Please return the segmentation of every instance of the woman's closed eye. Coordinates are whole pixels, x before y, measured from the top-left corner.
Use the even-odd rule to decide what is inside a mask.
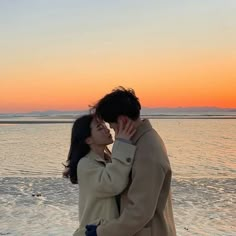
[[[105,125],[101,124],[100,123],[97,127],[97,128],[99,131],[105,129],[106,128]]]

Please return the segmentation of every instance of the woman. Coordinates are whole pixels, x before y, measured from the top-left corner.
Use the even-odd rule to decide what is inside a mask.
[[[99,224],[108,220],[116,218],[119,216],[118,204],[117,205],[116,196],[124,190],[128,183],[129,179],[129,175],[133,161],[135,150],[136,149],[134,145],[130,144],[130,139],[135,132],[133,125],[129,122],[126,124],[119,123],[118,129],[114,131],[116,139],[113,146],[112,154],[108,152],[106,146],[113,143],[112,137],[108,129],[103,122],[99,121],[96,117],[91,114],[78,118],[74,123],[72,128],[71,143],[67,162],[69,163],[63,175],[70,178],[71,182],[75,184],[79,183],[79,215],[80,227],[75,231],[74,236],[85,236],[85,226],[88,224]]]

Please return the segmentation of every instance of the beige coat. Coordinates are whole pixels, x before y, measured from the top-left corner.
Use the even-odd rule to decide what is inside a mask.
[[[171,169],[164,143],[160,137],[152,127],[148,120],[144,120],[142,125],[138,129],[133,138],[133,142],[136,146],[136,150],[135,157],[132,169],[132,175],[130,184],[121,197],[121,213],[120,217],[98,227],[97,232],[97,236],[176,236],[175,224],[172,210],[171,195]]]
[[[102,222],[116,218],[119,216],[117,204],[115,196],[121,193],[126,187],[129,181],[129,176],[133,161],[136,147],[133,145],[120,141],[115,141],[112,150],[112,163],[107,163],[99,156],[92,151],[91,151],[83,158],[78,163],[77,171],[79,190],[79,217],[80,227],[75,231],[74,236],[85,236],[85,225],[93,223],[97,223],[102,220]]]

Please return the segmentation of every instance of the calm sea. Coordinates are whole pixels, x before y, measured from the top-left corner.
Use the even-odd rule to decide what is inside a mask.
[[[54,124],[5,124],[0,126],[0,235],[18,236],[27,235],[58,235],[63,236],[71,235],[79,223],[77,202],[78,196],[78,186],[70,184],[68,180],[61,178],[63,168],[61,164],[67,158],[72,124]],[[236,236],[236,230],[235,222],[236,216],[236,119],[152,119],[151,121],[154,127],[161,135],[167,147],[173,171],[173,180],[172,184],[174,211],[178,236],[188,236],[192,235],[203,236]]]

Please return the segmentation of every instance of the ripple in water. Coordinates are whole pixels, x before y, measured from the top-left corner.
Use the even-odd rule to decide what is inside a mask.
[[[67,179],[57,178],[7,177],[0,179],[0,187],[1,191],[0,200],[0,226],[1,224],[0,235],[6,234],[18,236],[21,235],[72,235],[78,224],[78,207],[77,203],[78,195],[78,186],[70,184]],[[178,235],[183,236],[195,235],[198,236],[233,236],[236,231],[234,220],[236,216],[234,209],[236,209],[235,189],[236,183],[236,179],[204,179],[183,179],[173,180],[173,201],[175,218]]]

